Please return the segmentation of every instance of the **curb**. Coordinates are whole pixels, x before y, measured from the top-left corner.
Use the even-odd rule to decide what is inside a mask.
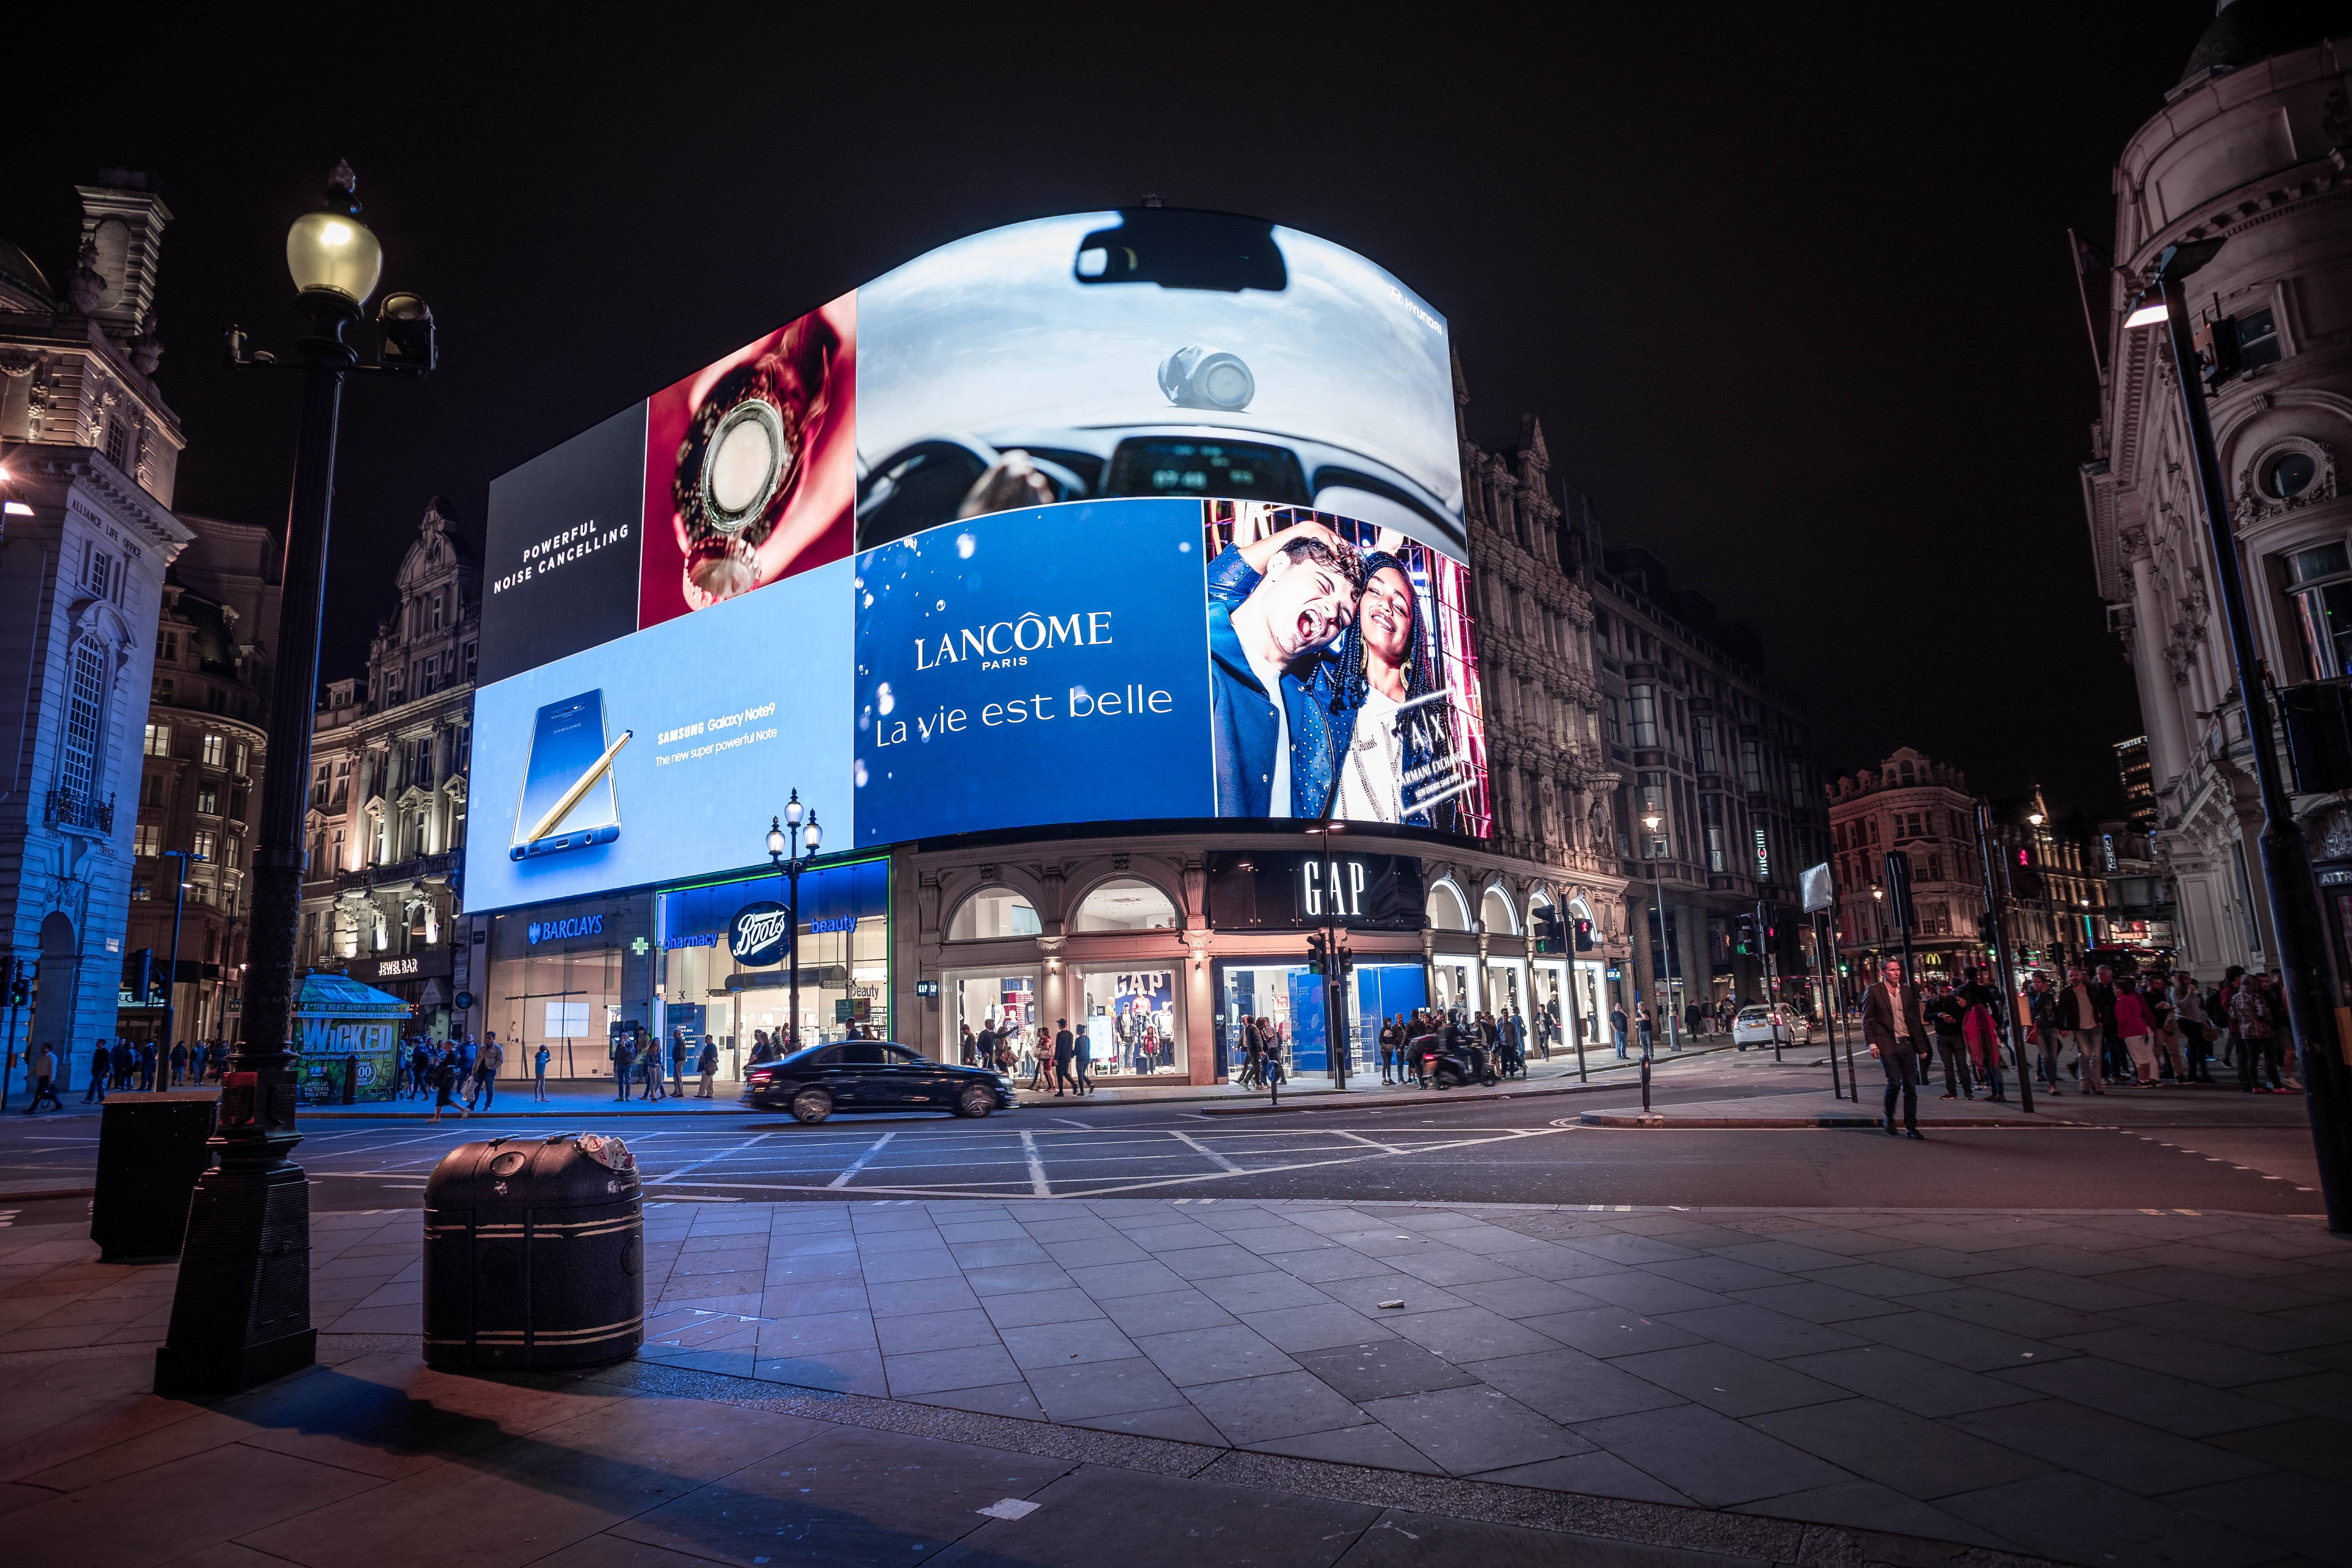
[[[1407,1099],[1391,1099],[1376,1101],[1348,1099],[1338,1103],[1312,1102],[1272,1106],[1258,1104],[1217,1107],[1194,1113],[1202,1115],[1240,1116],[1360,1110],[1394,1107],[1424,1107],[1554,1096],[1621,1092],[1639,1086],[1624,1082],[1573,1084],[1555,1088],[1498,1089],[1465,1093],[1457,1090],[1424,1092]]]
[[[51,1199],[89,1198],[95,1196],[95,1186],[74,1187],[0,1192],[0,1203],[35,1202]]]
[[[713,1100],[709,1110],[670,1111],[656,1110],[621,1110],[616,1100],[612,1110],[575,1107],[559,1110],[499,1110],[495,1106],[472,1111],[474,1118],[503,1120],[519,1119],[579,1119],[614,1114],[652,1118],[679,1113],[699,1115],[754,1113],[752,1108],[731,1100],[722,1103]],[[301,1121],[327,1121],[345,1119],[430,1121],[432,1112],[423,1110],[399,1110],[366,1109],[356,1105],[319,1108],[297,1107]],[[443,1117],[445,1122],[465,1120],[453,1114]]]
[[[1809,1117],[1715,1117],[1669,1116],[1662,1112],[1614,1111],[1587,1111],[1578,1121],[1591,1126],[1616,1129],[1657,1130],[1836,1129],[1881,1129],[1884,1118],[1864,1114],[1829,1114]],[[1952,1119],[1922,1121],[1921,1130],[2077,1129],[2084,1124],[2038,1119],[2034,1120]]]

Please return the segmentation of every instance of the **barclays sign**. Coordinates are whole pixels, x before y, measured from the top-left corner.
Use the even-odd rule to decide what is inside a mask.
[[[791,912],[785,905],[769,900],[745,905],[735,913],[728,927],[728,942],[730,953],[738,964],[747,967],[763,967],[779,962],[791,951],[793,931]]]
[[[548,942],[603,935],[604,918],[601,913],[570,919],[530,922],[527,927],[527,941],[531,946]]]

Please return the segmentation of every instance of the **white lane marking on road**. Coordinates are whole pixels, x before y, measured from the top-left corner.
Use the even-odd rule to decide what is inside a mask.
[[[1392,1154],[1402,1152],[1394,1145],[1379,1142],[1351,1131],[1341,1130],[1337,1131],[1336,1135],[1356,1143],[1380,1150],[1384,1152]]]
[[[1240,1173],[1244,1168],[1226,1156],[1207,1147],[1191,1135],[1180,1131],[1172,1131],[1169,1136],[1191,1148],[1225,1171],[1233,1173]]]
[[[880,1151],[898,1135],[894,1131],[884,1133],[866,1149],[852,1163],[847,1166],[828,1184],[836,1189],[847,1185],[853,1177],[866,1166]]]
[[[775,1136],[774,1132],[761,1132],[728,1148],[719,1150],[709,1155],[646,1182],[645,1185],[667,1184],[677,1181],[685,1175]]]
[[[1033,1134],[1029,1130],[1024,1129],[1020,1133],[1020,1139],[1027,1157],[1027,1165],[1034,1196],[1049,1196],[1053,1195]]]
[[[1067,1125],[1087,1131],[1094,1131],[1093,1125],[1065,1117],[1057,1117],[1053,1120],[1061,1121]]]

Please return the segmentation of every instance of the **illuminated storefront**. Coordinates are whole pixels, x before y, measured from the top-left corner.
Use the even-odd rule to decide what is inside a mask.
[[[746,950],[746,937],[764,913],[780,921],[793,896],[786,878],[766,872],[662,890],[656,897],[657,1026],[666,1038],[681,1033],[692,1051],[707,1037],[719,1045],[721,1074],[737,1078],[760,1032],[780,1039],[790,1027],[793,965],[786,944],[775,942],[773,930],[759,932],[775,951]],[[799,878],[798,937],[788,948],[799,953],[799,1040],[803,1046],[842,1039],[856,1029],[884,1039],[891,1037],[888,860],[877,858],[805,869]]]
[[[523,1072],[542,1044],[550,1049],[551,1077],[597,1076],[608,1072],[612,1025],[646,1019],[653,908],[651,895],[635,893],[511,911],[487,918],[487,958],[476,1015],[506,1048],[509,1073]]]

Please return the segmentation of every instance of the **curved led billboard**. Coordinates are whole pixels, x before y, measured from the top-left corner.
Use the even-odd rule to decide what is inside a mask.
[[[750,343],[492,483],[473,777],[480,809],[467,853],[468,906],[484,910],[723,870],[752,861],[781,779],[821,809],[832,844],[870,846],[970,831],[1082,821],[1331,816],[1484,835],[1488,814],[1445,324],[1393,276],[1329,242],[1255,219],[1149,207],[1035,220],[951,243]]]

